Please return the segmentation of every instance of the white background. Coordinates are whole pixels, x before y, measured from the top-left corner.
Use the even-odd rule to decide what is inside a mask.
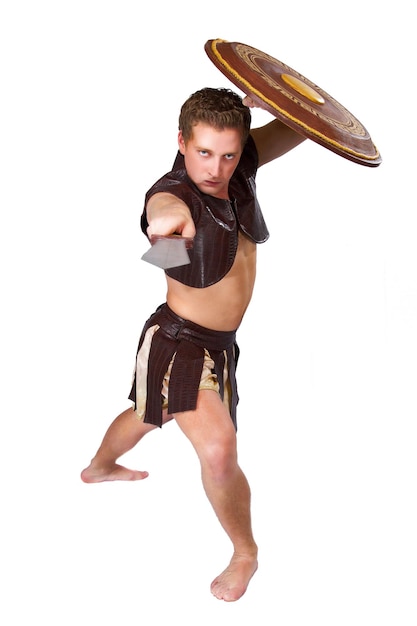
[[[416,626],[416,491],[417,257],[416,248],[414,52],[410,3],[353,2],[338,4],[324,0],[312,3],[224,2],[44,1],[8,0],[0,9],[1,211],[1,514],[2,624],[157,626],[166,622],[194,626],[242,624],[348,626]],[[151,473],[144,483],[84,485],[79,477],[113,418],[126,407],[136,347],[143,322],[165,296],[163,273],[139,259],[148,246],[138,227],[144,193],[157,177],[169,170],[175,154],[179,106],[193,91],[205,86],[232,86],[207,58],[203,43],[217,37],[257,47],[293,67],[336,98],[366,125],[384,160],[378,169],[357,165],[310,141],[258,172],[258,195],[272,236],[259,250],[258,280],[253,301],[238,335],[242,353],[239,369],[239,459],[253,490],[253,526],[260,549],[260,568],[242,600],[228,605],[210,596],[209,583],[227,565],[232,550],[204,497],[195,455],[174,424],[154,432],[123,461]],[[270,119],[264,112],[254,111],[254,126]]]

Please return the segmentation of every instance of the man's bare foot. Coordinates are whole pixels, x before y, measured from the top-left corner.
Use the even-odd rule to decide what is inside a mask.
[[[231,560],[229,566],[211,583],[211,591],[214,596],[225,601],[230,602],[238,600],[245,592],[248,586],[250,580],[256,571],[258,566],[256,557],[234,555]]]
[[[141,480],[148,477],[148,472],[144,471],[131,470],[120,465],[115,464],[109,467],[95,468],[92,462],[90,465],[81,472],[81,479],[86,483],[96,483],[108,481],[115,481],[119,480],[126,481],[134,481]]]

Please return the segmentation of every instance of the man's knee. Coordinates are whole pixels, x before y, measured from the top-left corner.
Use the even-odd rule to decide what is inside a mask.
[[[208,443],[204,448],[200,455],[203,471],[208,472],[212,480],[220,482],[225,480],[234,473],[237,465],[237,460],[236,441],[234,437],[228,437]]]

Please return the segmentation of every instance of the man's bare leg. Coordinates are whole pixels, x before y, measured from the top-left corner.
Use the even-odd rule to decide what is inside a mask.
[[[227,601],[235,601],[244,594],[251,579],[257,568],[257,546],[252,535],[250,508],[250,489],[247,481],[237,462],[236,435],[230,416],[215,391],[200,391],[196,410],[175,415],[178,424],[194,446],[201,463],[203,484],[208,498],[221,524],[231,540],[234,548],[234,553],[228,567],[211,583],[211,592],[218,598]]]
[[[108,481],[122,480],[129,481],[142,480],[148,476],[148,472],[129,469],[116,463],[116,460],[135,446],[143,437],[143,436],[157,427],[145,423],[137,418],[133,408],[129,408],[120,414],[113,422],[108,429],[98,450],[90,465],[81,472],[81,479],[87,483],[94,483]],[[164,423],[173,417],[164,415]]]

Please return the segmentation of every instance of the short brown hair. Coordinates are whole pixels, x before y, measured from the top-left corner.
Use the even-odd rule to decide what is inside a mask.
[[[179,121],[179,128],[182,132],[185,143],[191,138],[193,126],[201,122],[209,125],[219,130],[226,128],[236,128],[241,131],[242,141],[242,147],[246,142],[250,131],[251,117],[250,109],[242,103],[242,98],[229,89],[221,88],[203,88],[190,96],[183,104],[180,112]]]

